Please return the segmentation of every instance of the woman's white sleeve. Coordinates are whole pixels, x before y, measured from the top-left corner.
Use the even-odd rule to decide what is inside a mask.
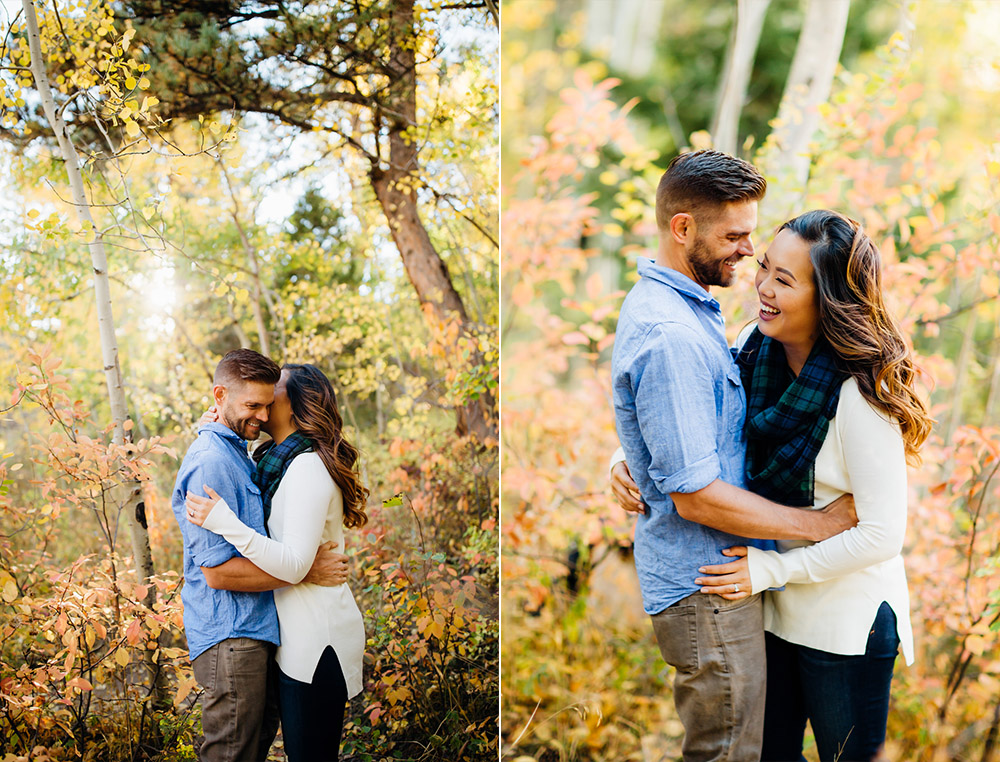
[[[837,416],[846,415],[842,422],[842,445],[858,520],[857,526],[813,545],[795,548],[782,553],[749,547],[748,560],[753,593],[790,583],[813,583],[844,575],[893,558],[900,553],[905,537],[907,505],[906,467],[904,445],[899,429],[874,409],[859,393]],[[831,426],[829,437],[838,435]]]
[[[203,524],[204,528],[221,535],[259,568],[277,578],[295,585],[305,577],[312,565],[322,536],[331,500],[338,491],[319,457],[296,457],[285,472],[279,488],[283,493],[285,507],[281,542],[258,533],[243,523],[222,499],[215,505]]]
[[[623,462],[626,460],[624,450],[620,445],[612,455],[608,466],[609,476],[611,471],[619,462]]]

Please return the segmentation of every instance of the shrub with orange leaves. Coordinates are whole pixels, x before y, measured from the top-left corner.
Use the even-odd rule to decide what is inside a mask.
[[[169,752],[179,759],[190,752],[194,729],[188,694],[194,684],[183,643],[178,574],[171,571],[139,583],[130,560],[118,552],[122,485],[137,478],[146,484],[156,455],[173,455],[159,437],[118,446],[110,442],[111,426],[97,433],[83,404],[69,400],[67,379],[58,373],[60,362],[47,348],[25,352],[26,365],[17,380],[12,403],[35,408],[49,423],[49,433],[37,434],[31,479],[23,479],[20,464],[0,464],[0,507],[4,526],[18,529],[0,537],[0,734],[9,753],[56,759],[132,757],[141,747]],[[65,529],[90,520],[104,545],[102,552],[85,554],[61,566],[56,556]],[[158,707],[154,699],[172,692],[173,703]]]
[[[379,465],[388,474],[385,487],[398,493],[372,509],[366,531],[364,588],[357,595],[365,614],[368,634],[366,676],[370,689],[349,714],[342,751],[361,761],[388,758],[478,760],[494,760],[499,752],[496,712],[499,690],[498,553],[495,486],[496,448],[443,431],[420,442],[398,438],[389,442],[388,461]]]

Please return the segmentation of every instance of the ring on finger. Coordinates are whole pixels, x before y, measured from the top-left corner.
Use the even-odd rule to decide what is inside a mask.
[[[734,584],[734,591],[735,593],[739,593],[740,591],[739,586],[738,584]]]

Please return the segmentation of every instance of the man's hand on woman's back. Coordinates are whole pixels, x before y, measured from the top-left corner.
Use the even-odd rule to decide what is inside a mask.
[[[346,583],[349,577],[348,556],[335,551],[335,545],[331,540],[319,546],[316,556],[311,567],[302,582],[325,586],[336,586]]]

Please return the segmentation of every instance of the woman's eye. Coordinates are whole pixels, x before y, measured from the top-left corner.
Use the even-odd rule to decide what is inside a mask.
[[[757,262],[758,266],[762,269],[766,269],[763,260],[757,260]]]
[[[778,283],[783,285],[788,286],[789,284],[784,280],[780,278],[776,279]]]

